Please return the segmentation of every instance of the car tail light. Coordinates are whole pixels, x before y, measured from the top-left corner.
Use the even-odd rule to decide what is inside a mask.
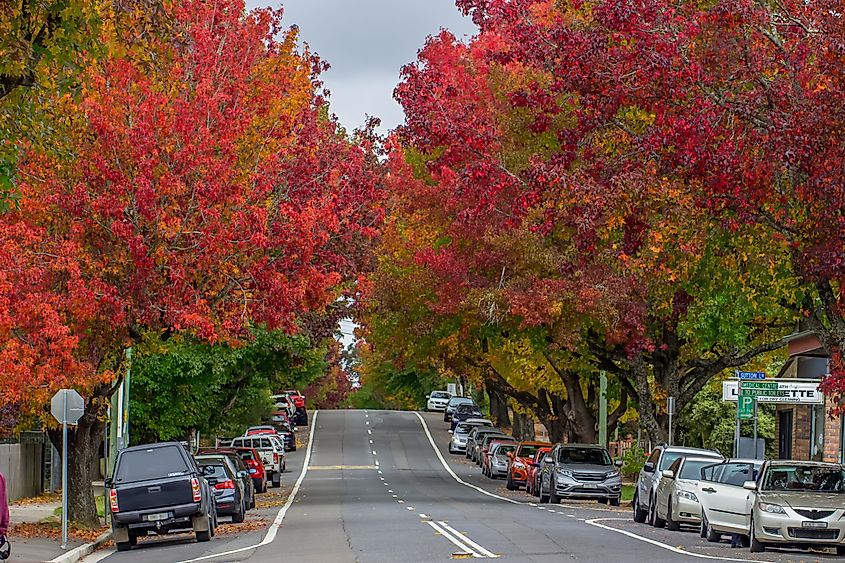
[[[195,476],[191,481],[193,496],[193,502],[197,502],[201,501],[201,490],[199,481]]]
[[[111,489],[109,495],[111,511],[116,514],[119,511],[117,493],[116,489]]]
[[[215,489],[221,490],[228,489],[235,489],[235,485],[233,481],[231,480],[227,480],[219,482],[215,485]]]
[[[277,453],[275,451],[273,454],[273,464],[278,463],[279,459],[279,457]]]

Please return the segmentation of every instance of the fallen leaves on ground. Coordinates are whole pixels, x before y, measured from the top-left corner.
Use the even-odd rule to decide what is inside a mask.
[[[32,497],[22,498],[15,501],[11,506],[23,506],[39,504],[49,504],[61,501],[61,493],[59,490],[58,492],[46,493]]]
[[[9,537],[28,538],[36,538],[61,539],[61,524],[57,522],[40,522],[38,523],[22,523],[14,525],[9,532]],[[69,537],[75,540],[86,542],[92,542],[105,532],[109,530],[107,527],[89,529],[77,527],[71,524],[68,531]]]
[[[221,535],[225,535],[246,533],[262,529],[268,525],[268,521],[263,518],[248,519],[242,523],[224,523],[219,525],[216,531],[216,534]]]

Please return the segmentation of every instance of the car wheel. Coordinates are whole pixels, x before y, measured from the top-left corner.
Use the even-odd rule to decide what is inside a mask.
[[[251,496],[251,499],[249,509],[255,509],[256,507],[256,501],[255,492],[253,489],[253,492]]]
[[[128,551],[130,550],[132,546],[131,546],[130,542],[116,542],[117,551],[119,552],[123,552]]]
[[[836,549],[836,554],[840,556],[845,555],[845,547],[841,546],[838,546],[834,549]]]
[[[272,486],[275,488],[279,488],[281,485],[281,474],[279,473],[274,473],[272,477]]]
[[[206,542],[210,541],[212,533],[213,523],[213,519],[208,513],[205,517],[206,521],[206,530],[199,530],[195,531],[196,542]]]
[[[705,537],[707,541],[712,543],[716,543],[721,541],[721,533],[713,529],[712,524],[711,526],[708,520],[705,530]]]
[[[618,507],[620,506],[620,497],[614,497],[616,498],[611,498],[609,499],[609,503],[611,506]]]
[[[449,454],[453,454],[454,452],[450,441],[450,444],[448,446],[448,452]]]
[[[701,538],[707,538],[707,529],[708,525],[706,515],[702,508],[702,512],[700,525],[699,534]]]
[[[608,498],[600,498],[596,501],[600,504],[607,504],[608,500]]]
[[[680,525],[678,522],[674,521],[672,511],[673,511],[672,502],[670,498],[667,510],[666,527],[669,531],[676,531],[680,530]]]
[[[750,551],[753,553],[760,553],[765,552],[766,548],[764,544],[757,540],[756,536],[754,523],[752,518],[749,532],[750,546]]]
[[[663,528],[665,525],[665,520],[659,517],[657,513],[656,499],[652,499],[649,505],[650,518],[650,522],[653,527],[659,528]]]
[[[133,547],[137,545],[137,538],[138,538],[137,534],[130,532],[129,535],[129,545]]]
[[[549,503],[549,496],[545,495],[544,493],[542,479],[541,480],[539,484],[539,495],[538,493],[539,501],[542,505],[543,504]]]
[[[233,513],[232,518],[232,523],[243,523],[245,515],[245,509],[242,501],[239,505],[238,510]]]
[[[634,522],[639,523],[645,523],[647,516],[647,512],[639,507],[638,495],[636,493],[632,501],[632,508],[633,518]]]
[[[550,478],[549,502],[553,504],[559,504],[561,499],[556,493],[556,486],[554,480]]]
[[[517,488],[514,484],[512,480],[510,472],[509,472],[507,477],[506,480],[506,489],[512,491],[516,490]]]

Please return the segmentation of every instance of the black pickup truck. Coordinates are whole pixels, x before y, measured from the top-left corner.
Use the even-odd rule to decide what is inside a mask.
[[[200,469],[182,445],[176,441],[155,444],[134,446],[120,451],[117,458],[113,478],[106,481],[109,494],[113,526],[113,537],[119,551],[126,551],[136,544],[138,537],[149,533],[164,534],[174,530],[193,529],[198,542],[209,541],[214,534],[216,523],[216,512],[213,495]]]

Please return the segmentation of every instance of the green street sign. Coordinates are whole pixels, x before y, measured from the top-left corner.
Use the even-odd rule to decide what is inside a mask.
[[[749,390],[777,390],[779,387],[778,382],[774,381],[742,381],[742,391]]]
[[[741,420],[748,420],[753,418],[754,410],[754,396],[751,394],[746,394],[745,385],[743,385],[742,391],[738,397],[737,410],[737,418]]]

